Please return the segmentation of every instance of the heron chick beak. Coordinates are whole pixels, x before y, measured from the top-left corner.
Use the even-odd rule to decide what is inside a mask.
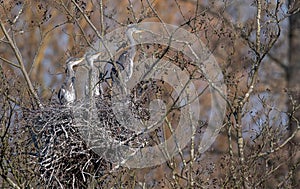
[[[136,33],[142,33],[144,31],[140,29],[139,29],[134,32]]]
[[[75,59],[75,66],[74,64],[73,68],[81,67],[79,66],[84,66],[85,65],[84,60],[86,58],[82,57],[80,59],[79,57],[76,61]]]

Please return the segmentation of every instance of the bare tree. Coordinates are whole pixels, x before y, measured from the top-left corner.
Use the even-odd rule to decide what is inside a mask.
[[[130,0],[126,1],[80,0],[65,0],[43,1],[28,0],[22,1],[0,1],[0,124],[1,149],[0,183],[3,188],[147,188],[296,188],[299,184],[299,127],[299,70],[299,1],[268,1],[254,0],[250,2],[238,1],[204,1],[198,0],[170,1]],[[105,88],[102,96],[93,97],[93,103],[84,99],[76,99],[77,110],[58,103],[57,92],[64,80],[66,61],[69,57],[84,58],[87,52],[101,52],[95,61],[95,65],[109,64],[118,71],[117,59],[128,47],[121,32],[112,36],[111,41],[120,41],[113,50],[105,44],[109,33],[127,25],[145,23],[151,21],[166,27],[168,22],[189,33],[202,42],[214,56],[222,72],[228,94],[218,91],[225,101],[227,108],[220,132],[213,145],[206,152],[201,151],[201,142],[209,125],[209,116],[212,112],[212,83],[194,60],[172,47],[171,43],[161,44],[139,44],[135,46],[137,51],[133,59],[137,67],[149,59],[154,61],[153,71],[164,71],[163,61],[168,62],[178,68],[177,72],[159,79],[146,79],[138,83],[127,93],[129,108],[127,112],[119,109],[125,119],[128,113],[144,124],[151,119],[151,111],[157,109],[159,104],[163,102],[167,113],[161,118],[155,118],[162,123],[161,127],[148,131],[131,129],[123,125],[121,120],[116,117],[114,110],[114,81],[105,81],[105,73],[99,76],[97,84],[101,83]],[[150,167],[132,168],[107,160],[114,154],[108,149],[95,150],[88,142],[95,135],[85,133],[89,123],[96,123],[102,126],[93,134],[102,136],[103,141],[97,141],[100,147],[108,138],[112,138],[122,144],[142,150],[147,147],[155,146],[173,137],[176,132],[185,108],[179,97],[189,90],[181,83],[177,84],[183,88],[179,93],[166,79],[182,78],[181,71],[188,74],[188,83],[193,83],[198,93],[196,100],[201,107],[200,119],[195,125],[186,123],[186,128],[192,128],[188,144],[183,148],[178,145],[179,138],[174,139],[178,153],[171,157],[166,152],[164,163]],[[84,63],[76,68],[76,83],[84,79]],[[121,158],[122,154],[130,154],[130,150],[123,149],[118,151]],[[145,38],[156,33],[149,31],[143,34]],[[187,48],[195,44],[185,43]]]

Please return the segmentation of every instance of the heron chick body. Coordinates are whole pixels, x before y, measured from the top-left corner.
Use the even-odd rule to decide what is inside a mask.
[[[135,40],[133,36],[133,34],[142,32],[143,31],[139,29],[134,26],[132,26],[127,29],[125,33],[128,40],[130,44],[129,49],[121,54],[116,62],[116,64],[111,63],[106,64],[104,69],[106,74],[105,79],[110,79],[114,80],[119,77],[118,72],[125,72],[125,77],[123,78],[123,82],[127,82],[132,76],[133,73],[134,59],[136,53],[136,49],[135,44],[136,46]],[[115,65],[119,66],[116,69]]]
[[[88,80],[86,84],[85,90],[86,96],[92,97],[90,96],[96,96],[103,95],[103,91],[101,87],[99,74],[100,75],[94,65],[95,60],[97,60],[102,52],[100,52],[93,54],[89,52],[85,54],[86,65],[88,69]]]
[[[72,103],[76,100],[75,81],[76,80],[75,75],[74,66],[78,65],[85,59],[83,58],[71,58],[67,60],[66,65],[66,71],[65,69],[66,76],[65,80],[60,89],[58,93],[58,98],[60,103],[63,104],[67,104]]]

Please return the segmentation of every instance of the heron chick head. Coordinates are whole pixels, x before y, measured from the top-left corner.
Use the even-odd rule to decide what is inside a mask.
[[[102,52],[92,53],[93,52],[89,52],[87,53],[86,53],[84,57],[86,61],[88,67],[90,67],[90,68],[94,66],[94,61],[98,59]]]
[[[126,32],[125,32],[128,37],[130,37],[134,35],[132,34],[140,33],[144,31],[143,29],[139,28],[135,25],[130,25],[126,30]]]
[[[66,73],[69,74],[74,74],[74,68],[78,67],[80,63],[85,59],[83,58],[76,58],[70,57],[72,58],[67,59],[66,64]]]

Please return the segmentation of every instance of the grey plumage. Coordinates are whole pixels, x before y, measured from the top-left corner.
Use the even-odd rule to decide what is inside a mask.
[[[129,49],[121,54],[116,62],[116,66],[117,64],[118,68],[115,67],[113,63],[108,63],[106,64],[104,69],[105,71],[105,79],[110,79],[114,80],[119,77],[117,69],[118,69],[120,73],[123,72],[126,74],[124,78],[122,78],[123,80],[123,82],[127,82],[131,77],[133,72],[133,62],[136,52],[135,41],[132,34],[141,32],[141,30],[133,26],[127,29],[125,33],[127,38],[128,38],[130,45]]]
[[[76,100],[75,81],[75,75],[74,66],[75,66],[82,62],[83,58],[71,58],[67,60],[66,65],[66,71],[65,69],[66,76],[65,80],[60,89],[58,93],[58,98],[60,103],[63,104],[68,104],[73,102]]]
[[[100,84],[99,79],[99,74],[100,74],[94,65],[94,61],[97,60],[101,53],[101,52],[93,54],[89,52],[90,53],[86,53],[85,58],[87,65],[86,63],[88,70],[88,80],[86,84],[86,88],[85,90],[86,96],[92,97],[90,96],[96,96],[103,95],[103,91]]]

